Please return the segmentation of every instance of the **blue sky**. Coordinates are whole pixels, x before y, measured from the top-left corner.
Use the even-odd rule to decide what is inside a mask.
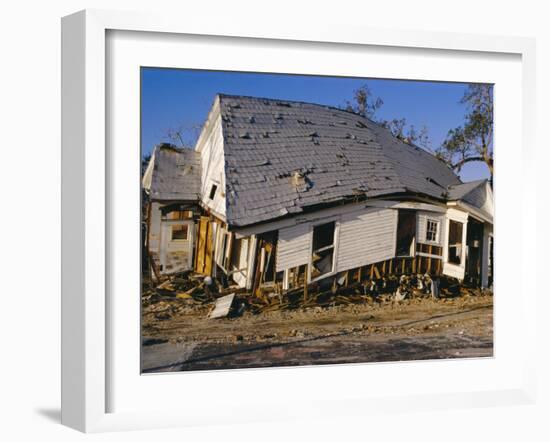
[[[404,118],[418,129],[425,125],[428,129],[433,149],[438,147],[444,139],[448,130],[462,124],[465,107],[459,103],[467,84],[453,83],[333,77],[191,70],[175,69],[142,68],[141,99],[142,126],[141,131],[142,154],[149,154],[155,145],[168,139],[168,130],[182,127],[186,129],[186,141],[193,144],[198,131],[205,119],[217,93],[266,97],[309,102],[335,106],[340,106],[353,97],[353,91],[366,83],[374,94],[385,101],[376,116],[381,119]],[[487,168],[484,163],[471,163],[462,168],[461,178],[466,181],[490,177]]]

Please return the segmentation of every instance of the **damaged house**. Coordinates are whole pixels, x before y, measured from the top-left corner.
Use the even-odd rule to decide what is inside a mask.
[[[283,291],[313,283],[345,283],[379,279],[387,275],[414,274],[446,275],[479,287],[492,285],[493,210],[492,189],[487,180],[463,183],[445,164],[425,150],[402,142],[377,123],[353,113],[324,105],[240,96],[217,95],[194,150],[162,145],[156,147],[143,178],[143,186],[149,197],[146,247],[156,276],[189,270],[231,281],[255,293],[274,288]]]

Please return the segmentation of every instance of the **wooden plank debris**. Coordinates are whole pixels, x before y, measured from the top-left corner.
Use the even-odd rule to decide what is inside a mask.
[[[226,317],[229,313],[235,297],[235,292],[217,299],[215,303],[214,308],[208,317],[211,319]]]

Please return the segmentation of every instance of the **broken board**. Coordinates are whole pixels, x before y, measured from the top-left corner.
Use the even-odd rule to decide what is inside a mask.
[[[229,313],[232,304],[235,296],[234,292],[230,294],[217,299],[214,308],[208,317],[212,319],[226,317]]]

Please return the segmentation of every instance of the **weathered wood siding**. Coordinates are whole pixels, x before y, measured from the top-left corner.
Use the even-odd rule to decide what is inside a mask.
[[[161,273],[168,274],[191,269],[193,265],[192,258],[194,239],[194,226],[193,221],[161,221],[161,239],[160,262],[162,266]],[[186,240],[171,240],[172,230],[172,226],[177,226],[179,225],[186,225],[188,230],[188,235]]]
[[[195,233],[194,225],[192,221],[163,221],[161,211],[163,204],[156,202],[152,202],[149,223],[148,242],[149,254],[162,275],[179,271],[192,269],[192,258]],[[184,241],[182,240],[171,241],[171,225],[188,225],[188,239]]]
[[[343,271],[392,258],[395,254],[397,215],[397,210],[391,209],[365,209],[364,211],[343,215],[340,221],[337,250],[337,271]]]
[[[305,223],[279,230],[279,236],[277,245],[276,260],[276,272],[280,271],[309,263],[311,247],[311,223]]]

